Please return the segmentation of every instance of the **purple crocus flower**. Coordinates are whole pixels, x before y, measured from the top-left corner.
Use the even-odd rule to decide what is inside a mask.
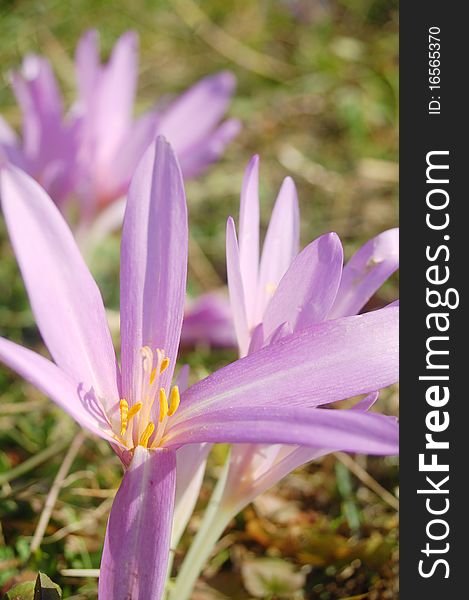
[[[240,355],[250,354],[266,346],[273,348],[282,339],[315,325],[358,313],[382,284],[398,267],[398,230],[394,229],[380,234],[362,247],[343,268],[343,250],[338,236],[332,233],[321,236],[299,253],[299,211],[295,185],[290,178],[285,179],[279,192],[265,238],[262,255],[259,261],[259,157],[254,155],[246,169],[241,193],[239,239],[238,243],[234,221],[230,218],[227,224],[227,268],[230,296]],[[256,497],[301,465],[335,450],[342,450],[340,436],[332,436],[325,446],[266,444],[237,444],[233,446],[198,533],[182,566],[172,596],[173,600],[186,600],[197,577],[216,542],[231,519]],[[364,416],[379,396],[374,391],[351,409],[357,417]],[[370,331],[370,336],[381,335],[378,331]],[[370,446],[365,453],[373,453]]]
[[[133,115],[138,75],[138,36],[132,31],[124,33],[116,43],[107,64],[100,63],[98,33],[88,30],[79,41],[76,54],[77,99],[68,116],[64,116],[63,101],[50,64],[45,58],[29,54],[24,60],[22,69],[12,75],[13,88],[23,115],[22,141],[18,139],[4,121],[0,121],[0,154],[39,181],[57,204],[61,205],[74,194],[78,198],[80,218],[86,225],[111,203],[125,195],[132,175],[145,150],[158,134],[163,134],[170,140],[177,153],[186,178],[195,177],[220,157],[227,145],[238,133],[241,124],[235,119],[222,120],[231,100],[236,84],[235,76],[227,70],[202,79],[173,101],[154,108],[135,119]],[[111,228],[121,224],[123,209],[110,212],[105,227]]]
[[[176,484],[177,455],[186,445],[208,443],[277,443],[321,447],[338,446],[346,450],[382,454],[397,452],[397,428],[395,420],[376,414],[316,409],[317,406],[387,386],[397,380],[397,307],[323,323],[307,328],[225,367],[180,394],[178,385],[172,386],[184,308],[188,238],[186,205],[182,176],[175,155],[162,137],[147,150],[136,171],[129,190],[121,244],[121,344],[120,367],[116,359],[100,293],[79,252],[74,239],[57,207],[34,180],[13,167],[3,168],[0,177],[0,192],[7,226],[38,326],[54,362],[7,340],[0,338],[0,359],[66,410],[82,426],[110,442],[126,468],[109,517],[102,559],[99,592],[101,600],[161,599],[166,578]]]
[[[105,65],[100,64],[98,33],[92,30],[85,33],[78,45],[76,55],[76,66],[78,85],[78,100],[74,110],[81,123],[81,141],[79,158],[81,167],[81,186],[79,190],[87,211],[92,215],[114,200],[125,194],[131,177],[144,151],[157,134],[165,135],[176,151],[185,178],[195,176],[220,157],[226,146],[239,131],[239,122],[231,118],[219,125],[229,105],[237,81],[230,72],[222,72],[201,80],[173,102],[163,108],[157,107],[134,120],[133,114],[138,74],[138,38],[135,32],[130,31],[123,34],[114,47],[109,60]]]
[[[267,232],[259,268],[259,198],[258,193],[259,159],[255,155],[246,169],[241,197],[239,241],[238,246],[233,219],[229,219],[227,227],[227,257],[231,303],[236,319],[240,355],[247,348],[250,353],[263,346],[274,343],[293,332],[298,332],[312,325],[358,313],[379,288],[399,266],[399,244],[398,229],[387,230],[366,243],[343,268],[343,250],[338,236],[332,233],[321,236],[299,253],[299,219],[297,195],[293,181],[288,178],[284,181],[275,205]],[[340,447],[335,444],[328,449],[285,446],[237,445],[232,450],[224,495],[224,500],[236,513],[263,491],[275,484],[285,475],[302,464]],[[368,411],[379,396],[376,392],[354,407],[358,411]]]

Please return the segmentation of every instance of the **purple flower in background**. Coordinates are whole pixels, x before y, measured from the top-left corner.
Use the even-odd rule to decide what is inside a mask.
[[[236,348],[237,342],[228,298],[222,293],[210,292],[190,301],[186,309],[184,317],[181,340],[181,344],[186,347],[192,347],[200,344],[204,344],[214,348]]]
[[[138,74],[138,36],[130,31],[122,35],[115,45],[106,64],[100,63],[98,35],[96,31],[87,31],[78,43],[76,54],[77,99],[68,115],[64,116],[62,98],[50,64],[45,58],[29,54],[25,59],[21,70],[12,74],[12,85],[23,116],[22,139],[20,140],[4,121],[0,121],[0,155],[27,172],[43,186],[59,206],[74,195],[78,201],[81,222],[87,223],[112,202],[125,195],[132,175],[145,150],[158,134],[164,134],[176,150],[185,178],[195,177],[220,157],[227,145],[238,133],[241,124],[235,119],[222,120],[229,106],[236,84],[235,76],[227,70],[202,79],[177,98],[164,106],[158,106],[134,119],[134,108]],[[112,213],[112,225],[120,224],[123,210]]]
[[[3,152],[7,159],[33,176],[52,196],[57,204],[61,204],[66,196],[72,191],[76,176],[76,155],[78,144],[78,136],[77,123],[70,119],[65,121],[61,94],[50,64],[45,58],[30,54],[25,57],[20,70],[11,74],[11,81],[13,90],[22,113],[22,136],[20,140],[4,121],[0,125],[0,154]]]
[[[78,99],[75,111],[81,123],[81,140],[79,159],[81,168],[79,192],[85,203],[85,210],[92,215],[114,200],[125,194],[131,177],[143,153],[157,134],[165,135],[175,149],[185,178],[194,177],[219,158],[226,146],[239,131],[239,122],[233,119],[220,123],[229,106],[236,82],[231,72],[222,72],[201,80],[173,102],[163,108],[157,107],[134,120],[133,114],[138,75],[138,38],[136,33],[130,31],[121,36],[115,45],[108,62],[104,65],[100,63],[97,31],[88,31],[79,42],[76,54],[76,67],[78,86]]]
[[[247,346],[250,352],[277,341],[293,332],[297,333],[310,326],[358,313],[373,295],[399,266],[399,245],[398,228],[386,231],[366,243],[343,268],[343,249],[338,237],[335,233],[326,234],[315,240],[299,253],[299,217],[296,191],[293,183],[288,177],[283,184],[276,202],[269,225],[258,271],[259,239],[259,200],[258,191],[259,161],[256,155],[247,166],[241,196],[239,242],[238,246],[233,219],[229,219],[227,227],[227,263],[232,308],[236,318],[240,354]],[[237,512],[258,495],[295,468],[334,449],[339,450],[340,446],[334,445],[326,449],[285,446],[237,445],[232,450],[223,501]],[[379,394],[374,393],[353,408],[359,412],[369,410]]]
[[[0,359],[65,409],[80,425],[110,442],[127,469],[111,510],[102,558],[99,592],[101,600],[161,599],[166,578],[176,484],[177,456],[188,444],[221,443],[293,444],[317,448],[338,447],[350,451],[390,454],[397,452],[397,426],[394,418],[348,410],[322,410],[319,406],[384,387],[396,381],[398,374],[397,308],[314,324],[223,368],[179,394],[178,380],[172,385],[184,310],[188,239],[186,205],[181,172],[173,152],[164,139],[160,138],[147,150],[136,171],[129,190],[121,244],[121,362],[117,363],[100,293],[81,256],[69,228],[47,194],[31,178],[11,166],[1,170],[0,190],[6,223],[40,332],[54,362],[7,340],[0,338]]]
[[[273,350],[282,340],[312,327],[326,327],[344,321],[341,317],[357,314],[388,277],[399,267],[398,229],[386,231],[366,243],[343,268],[343,251],[338,235],[331,233],[321,236],[299,253],[299,214],[296,190],[292,180],[286,177],[279,192],[265,238],[262,254],[259,261],[259,158],[254,155],[246,169],[241,193],[239,243],[233,219],[228,218],[226,249],[229,290],[240,355],[255,353],[264,346]],[[237,444],[233,446],[196,538],[183,562],[171,599],[186,600],[198,575],[216,542],[231,519],[250,502],[297,467],[332,451],[343,450],[340,433],[336,432],[325,445]],[[366,413],[377,399],[379,393],[373,392],[352,408],[341,413],[353,414],[358,419],[367,417]],[[361,342],[364,349],[369,341],[381,335],[379,329],[369,328],[367,340]],[[386,308],[366,316],[371,317],[392,309]],[[374,453],[370,445],[364,452]]]

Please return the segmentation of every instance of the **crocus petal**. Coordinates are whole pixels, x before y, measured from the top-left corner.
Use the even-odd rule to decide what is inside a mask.
[[[24,152],[31,159],[46,161],[40,154],[44,153],[48,155],[55,151],[60,134],[63,108],[59,89],[50,64],[46,59],[35,55],[27,55],[24,60],[21,71],[12,74],[12,84],[17,100],[21,107],[23,116],[23,140]]]
[[[163,450],[150,451],[137,445],[132,460],[115,497],[108,522],[100,570],[99,587],[99,600],[159,600],[162,596],[166,578],[170,544],[176,477],[176,456],[174,452]]]
[[[163,388],[171,381],[177,355],[183,317],[186,284],[188,241],[187,210],[182,175],[173,151],[164,138],[160,137],[146,152],[139,165],[131,183],[124,220],[121,250],[121,314],[122,364],[124,397],[136,402],[133,396],[138,387],[140,350],[143,346],[164,350],[171,364],[162,376]]]
[[[116,381],[118,377],[115,355],[100,293],[77,247],[74,239],[60,212],[40,186],[27,175],[13,168],[3,169],[0,175],[1,196],[6,223],[27,290],[35,318],[45,343],[58,366],[76,381],[82,382],[87,389],[91,387],[109,409],[119,398]]]
[[[266,310],[263,321],[265,336],[267,337],[280,325],[285,322],[289,323],[293,331],[302,329],[311,325],[325,320],[333,304],[341,278],[343,258],[342,246],[337,234],[331,233],[322,236],[308,245],[301,253],[296,256],[288,270],[283,277]]]
[[[240,269],[245,293],[245,300],[247,316],[250,328],[255,325],[254,316],[258,278],[259,258],[259,156],[255,155],[248,164],[244,175],[240,203],[239,244]]]
[[[344,267],[341,283],[334,306],[328,318],[336,318],[358,313],[373,295],[390,276],[399,268],[399,230],[395,228],[384,232],[369,241],[357,251]]]
[[[168,139],[178,155],[183,155],[187,149],[194,147],[212,131],[223,117],[228,107],[236,85],[236,80],[233,74],[227,70],[214,75],[206,77],[195,84],[173,102],[165,111],[160,122],[158,131]]]
[[[100,66],[99,47],[99,36],[97,30],[89,30],[84,33],[77,45],[75,57],[75,63],[79,102],[87,104],[96,92],[96,86],[99,75]]]
[[[253,406],[315,406],[369,392],[388,386],[398,380],[398,308],[386,308],[362,315],[323,322],[291,335],[225,367],[189,388],[183,395],[184,402],[174,417],[174,423],[224,407],[236,406],[251,410]]]
[[[265,309],[280,281],[298,252],[299,248],[299,211],[297,194],[295,184],[291,178],[287,177],[284,181],[278,194],[264,242],[260,266],[258,295],[256,305],[256,321],[261,323]]]
[[[218,293],[207,293],[200,297],[190,303],[185,312],[181,338],[181,344],[186,347],[189,346],[195,346],[200,343],[207,344],[212,347],[221,348],[232,348],[236,347],[236,339],[231,312],[230,305],[227,297]]]
[[[91,389],[86,389],[81,382],[74,381],[72,377],[63,372],[53,363],[44,357],[28,349],[0,337],[0,361],[24,378],[52,400],[62,409],[68,413],[81,426],[104,439],[118,444],[114,438],[110,425],[99,400]]]
[[[97,161],[104,162],[113,158],[125,136],[132,122],[133,110],[137,82],[138,46],[138,38],[135,32],[129,31],[121,36],[115,45],[108,63],[101,68],[100,76],[93,100],[94,105],[90,111],[93,116],[92,125],[95,130],[94,134],[99,142],[99,148],[97,148]]]
[[[235,225],[233,219],[230,217],[227,222],[226,235],[226,252],[227,276],[231,306],[236,334],[241,355],[246,355],[249,345],[249,330],[247,320],[245,295],[241,272],[238,242],[237,242]]]
[[[190,148],[185,148],[180,151],[176,148],[178,158],[185,179],[193,178],[197,176],[205,170],[209,166],[220,158],[228,145],[238,134],[241,128],[241,124],[239,120],[235,119],[227,119],[217,128],[198,143]]]
[[[198,498],[204,475],[207,457],[211,448],[211,444],[197,444],[195,445],[188,445],[179,449],[176,454],[177,466],[176,489],[174,515],[171,547],[176,548],[194,510]]]
[[[189,365],[185,364],[180,369],[177,375],[175,385],[177,385],[181,393],[185,391],[188,387],[189,375],[190,369]]]
[[[138,118],[127,131],[112,161],[111,165],[113,176],[109,182],[102,181],[100,190],[103,196],[112,200],[114,198],[124,194],[127,190],[132,176],[138,163],[142,157],[145,151],[154,140],[156,131],[156,125],[158,117],[156,113],[148,112]]]
[[[318,448],[340,448],[345,451],[384,455],[398,453],[398,428],[396,419],[378,414],[339,410],[316,409],[286,406],[258,406],[254,405],[249,408],[234,406],[185,420],[170,429],[164,439],[164,445],[168,448],[185,444],[206,442],[215,443],[253,443],[302,445]]]
[[[274,485],[289,473],[300,466],[316,459],[332,451],[342,450],[340,447],[328,448],[313,448],[306,446],[266,445],[253,444],[235,444],[231,449],[229,470],[221,504],[227,507],[231,507],[231,514],[240,512],[249,502]],[[376,400],[379,392],[374,392],[352,407],[352,411],[366,412]]]

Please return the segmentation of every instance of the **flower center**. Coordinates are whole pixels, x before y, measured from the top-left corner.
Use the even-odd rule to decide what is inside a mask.
[[[163,350],[158,349],[153,352],[147,345],[140,349],[141,361],[138,382],[134,403],[130,407],[127,399],[121,399],[119,407],[120,413],[120,431],[118,437],[130,450],[139,445],[145,448],[157,448],[164,433],[168,419],[177,411],[180,401],[180,396],[178,386],[172,388],[168,398],[165,388],[160,385],[161,376],[169,366],[170,360],[165,354]]]

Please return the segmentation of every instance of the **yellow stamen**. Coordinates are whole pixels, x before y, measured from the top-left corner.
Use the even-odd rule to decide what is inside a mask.
[[[147,425],[139,440],[139,445],[145,447],[143,448],[147,448],[149,440],[154,431],[155,427],[154,423],[151,420]]]
[[[168,413],[168,402],[166,393],[164,389],[165,388],[161,388],[159,392],[160,412],[159,417],[159,421],[162,422],[167,415]]]
[[[170,363],[170,359],[167,357],[165,357],[162,362],[161,365],[160,370],[160,374],[162,374],[168,367]]]
[[[156,377],[157,372],[157,368],[155,367],[152,371],[150,377],[150,384],[151,386],[154,382]]]
[[[119,404],[121,423],[121,436],[124,436],[126,432],[127,428],[128,420],[128,414],[129,412],[128,407],[128,403],[125,399],[121,399]]]
[[[141,410],[142,406],[142,402],[137,402],[137,403],[133,405],[130,409],[128,413],[128,421],[129,421]]]
[[[180,402],[180,397],[179,390],[178,386],[174,386],[171,391],[170,397],[170,401],[168,413],[168,416],[172,416],[177,410],[179,406]]]

